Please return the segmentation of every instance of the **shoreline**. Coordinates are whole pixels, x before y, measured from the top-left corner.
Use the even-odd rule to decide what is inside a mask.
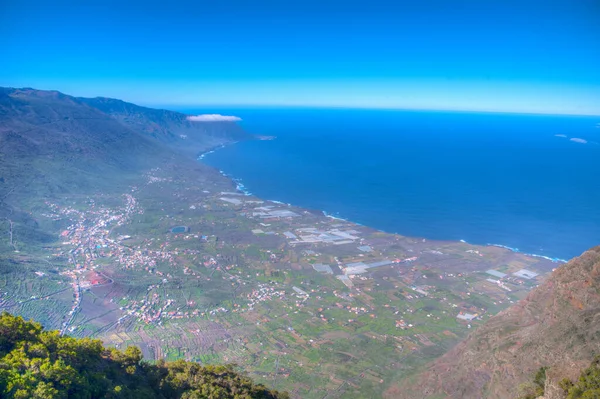
[[[563,264],[569,261],[561,258],[525,252],[513,247],[507,246],[502,244],[486,243],[484,244],[470,243],[462,239],[458,240],[452,239],[447,240],[443,239],[433,239],[426,237],[420,237],[406,236],[396,232],[390,232],[369,226],[347,219],[341,217],[337,217],[330,214],[323,210],[319,210],[325,217],[354,224],[358,226],[365,227],[387,234],[394,234],[409,238],[417,239],[423,239],[436,241],[457,242],[478,246],[491,246],[506,249],[512,252],[543,259],[550,261],[554,263]],[[234,177],[228,174],[224,171],[216,168],[203,162],[205,156],[213,153],[228,146],[237,144],[238,141],[220,145],[199,154],[196,160],[207,166],[214,168],[221,175],[231,181],[235,186],[236,190],[246,196],[254,196],[244,185],[241,178]],[[262,200],[297,208],[306,209],[302,206],[298,206],[290,203],[286,203],[281,201],[256,197]]]

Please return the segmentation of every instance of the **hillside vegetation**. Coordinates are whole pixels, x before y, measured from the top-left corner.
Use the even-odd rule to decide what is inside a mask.
[[[232,366],[202,366],[196,363],[181,361],[152,364],[143,361],[138,347],[128,347],[124,352],[111,348],[105,348],[99,340],[73,338],[59,335],[58,331],[45,331],[41,325],[4,312],[0,317],[0,397],[10,399],[39,399],[134,398],[183,398],[188,399],[213,398],[217,399],[234,398],[239,399],[262,398],[267,399],[288,398],[288,394],[270,390],[261,384],[255,384],[247,377],[235,371]]]
[[[198,153],[217,146],[250,138],[239,126],[231,122],[198,123],[187,121],[187,115],[171,111],[146,108],[118,100],[102,98],[86,99],[73,97],[54,91],[4,88],[0,87],[0,204],[34,196],[59,195],[70,193],[89,193],[94,190],[105,190],[122,181],[125,176],[153,167],[163,160],[182,157],[194,160]]]
[[[146,108],[118,100],[105,98],[86,99],[73,97],[54,91],[45,91],[26,88],[20,89],[0,87],[0,233],[0,274],[15,268],[15,250],[22,252],[54,242],[56,237],[41,229],[31,211],[38,209],[40,200],[101,193],[120,193],[128,189],[140,174],[168,160],[177,159],[180,164],[188,169],[203,168],[202,176],[215,173],[194,160],[199,153],[224,144],[252,138],[233,122],[195,123],[187,120],[187,115],[178,112]]]
[[[527,384],[540,368],[544,367],[543,380],[545,398],[561,398],[564,392],[561,382],[565,379],[574,381],[600,351],[600,247],[596,247],[556,269],[544,283],[535,289],[523,300],[495,316],[474,332],[465,340],[433,363],[419,376],[403,383],[396,390],[388,392],[392,398],[513,398],[518,397],[523,384]],[[570,396],[574,398],[599,398],[598,392],[587,396]],[[600,381],[596,380],[596,390]]]
[[[568,378],[564,378],[557,383],[549,379],[547,373],[549,367],[543,367],[539,369],[531,382],[523,384],[519,387],[522,392],[518,399],[591,399],[600,398],[600,356],[597,356],[592,362],[590,366],[582,371],[578,379],[574,382]]]

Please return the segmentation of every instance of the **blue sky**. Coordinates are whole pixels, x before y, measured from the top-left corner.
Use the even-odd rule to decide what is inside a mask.
[[[276,105],[440,109],[549,113],[600,114],[600,2],[596,0],[499,0],[339,1],[335,0],[207,1],[58,1],[0,0],[0,86],[51,88],[73,95],[114,97],[142,104],[173,106],[218,105]]]

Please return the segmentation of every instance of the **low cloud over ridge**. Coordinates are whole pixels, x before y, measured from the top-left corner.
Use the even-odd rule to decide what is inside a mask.
[[[194,115],[196,116],[191,115],[186,118],[188,121],[197,122],[237,122],[243,120],[236,116],[231,116],[216,114],[203,114],[201,115]]]

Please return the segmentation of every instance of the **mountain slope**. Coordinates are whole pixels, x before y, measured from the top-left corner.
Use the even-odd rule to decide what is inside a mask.
[[[152,168],[166,160],[187,158],[179,163],[189,162],[189,167],[200,167],[195,160],[197,152],[249,137],[235,123],[197,124],[187,121],[185,114],[141,107],[114,99],[80,99],[57,92],[31,89],[0,88],[0,232],[0,254],[13,250],[8,238],[11,231],[17,231],[22,243],[41,243],[51,239],[36,228],[37,222],[29,216],[34,202],[66,194],[90,195],[96,193],[121,192],[143,171]]]
[[[19,186],[52,191],[57,190],[72,190],[78,187],[97,184],[93,176],[107,176],[118,173],[127,173],[151,164],[153,158],[172,156],[172,151],[97,109],[91,107],[72,97],[56,92],[27,89],[3,89],[0,99],[0,154],[2,161],[1,180],[4,186],[0,191],[9,190]]]
[[[3,166],[0,176],[0,182],[12,187],[8,180],[26,181],[32,177],[49,176],[47,172],[55,170],[59,171],[99,173],[105,176],[111,172],[127,172],[151,165],[158,158],[184,154],[195,156],[198,152],[224,144],[249,138],[238,125],[231,122],[213,122],[209,123],[189,122],[186,114],[142,107],[114,99],[102,98],[86,99],[73,97],[54,91],[23,89],[0,88],[0,155]],[[86,179],[83,175],[80,179],[71,177],[64,183],[73,185],[77,181],[84,183]]]
[[[171,111],[144,107],[114,99],[97,97],[95,98],[79,98],[79,100],[109,115],[129,127],[150,137],[193,155],[197,155],[198,152],[229,142],[247,139],[249,137],[235,122],[192,122],[187,119],[187,114]]]
[[[574,379],[584,367],[588,366],[595,354],[600,354],[600,247],[595,247],[554,271],[547,281],[530,293],[524,300],[495,316],[449,352],[434,362],[426,371],[403,386],[396,387],[388,392],[389,397],[414,398],[442,397],[463,398],[506,398],[517,397],[520,384],[530,381],[540,367],[549,367],[547,385],[556,386],[562,378]]]

